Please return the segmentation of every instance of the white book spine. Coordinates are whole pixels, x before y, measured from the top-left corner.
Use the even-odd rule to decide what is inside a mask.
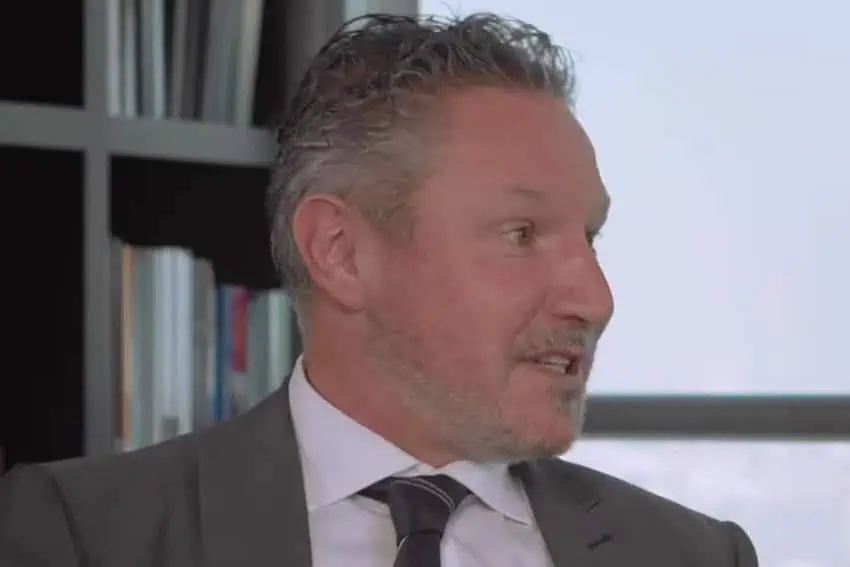
[[[251,126],[253,115],[253,106],[258,59],[262,27],[263,0],[243,0],[239,11],[240,29],[235,60],[236,74],[233,84],[234,91],[233,120],[236,125],[247,127]]]
[[[107,53],[108,111],[111,116],[123,115],[122,85],[122,0],[106,0],[107,18]]]
[[[193,427],[193,354],[194,308],[194,258],[188,250],[173,249],[174,283],[175,295],[173,309],[175,331],[173,356],[174,376],[172,382],[172,391],[177,430],[177,434],[189,433]]]
[[[122,109],[122,114],[127,117],[136,117],[138,113],[138,59],[137,30],[138,0],[121,0],[121,14],[122,18],[121,33],[121,62],[122,84],[121,92],[123,100]]]
[[[132,260],[132,340],[130,365],[131,369],[129,392],[131,412],[131,433],[127,447],[128,451],[154,442],[154,346],[153,341],[156,330],[154,316],[154,278],[153,251],[134,247],[131,252]]]
[[[142,116],[157,119],[163,119],[166,114],[166,89],[165,50],[165,13],[164,0],[141,0],[141,8],[141,74]]]

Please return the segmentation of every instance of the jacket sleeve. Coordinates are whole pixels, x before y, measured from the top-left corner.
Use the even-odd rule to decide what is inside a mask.
[[[734,560],[731,565],[735,567],[758,567],[757,553],[750,538],[742,528],[738,524],[731,522],[725,522],[724,524],[730,536],[733,556]]]
[[[16,467],[0,478],[0,567],[80,567],[76,546],[60,490],[51,474],[44,466],[31,465],[24,467]]]

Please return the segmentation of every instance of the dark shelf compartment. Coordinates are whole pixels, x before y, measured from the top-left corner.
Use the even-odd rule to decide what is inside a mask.
[[[218,282],[245,285],[255,289],[271,289],[279,286],[271,259],[266,218],[264,212],[264,196],[269,174],[265,168],[241,167],[122,157],[113,157],[111,163],[111,228],[113,235],[130,244],[142,246],[179,246],[189,249],[197,256],[212,259]]]
[[[285,34],[279,33],[286,18],[287,2],[265,2],[263,6],[263,14],[257,65],[257,75],[254,92],[252,124],[264,128],[276,125],[287,98],[286,78],[290,63],[286,59],[287,50]]]
[[[83,196],[83,156],[78,153],[8,147],[0,147],[0,167],[6,185],[14,194],[7,207],[9,219],[17,217],[21,225],[8,221],[5,226],[3,276],[9,291],[3,312],[6,327],[11,330],[13,337],[4,375],[0,381],[0,443],[4,448],[7,464],[63,459],[81,455],[83,451]]]
[[[0,51],[3,63],[0,75],[0,100],[82,107],[84,103],[83,26],[83,0],[63,0],[46,5],[42,2],[8,1],[0,3]]]

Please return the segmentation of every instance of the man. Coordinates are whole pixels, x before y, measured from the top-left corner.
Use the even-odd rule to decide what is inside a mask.
[[[757,558],[749,539],[737,525],[712,519],[603,474],[558,460],[579,435],[594,348],[613,311],[612,298],[594,252],[594,241],[606,219],[609,198],[600,179],[590,141],[571,112],[573,76],[567,56],[538,29],[488,14],[445,21],[385,16],[366,17],[339,31],[315,57],[279,130],[280,149],[269,190],[273,251],[284,285],[295,301],[304,340],[304,353],[284,386],[253,410],[227,423],[130,454],[36,466],[13,471],[0,487],[0,563],[4,566],[64,566],[437,567],[551,567],[755,567]]]

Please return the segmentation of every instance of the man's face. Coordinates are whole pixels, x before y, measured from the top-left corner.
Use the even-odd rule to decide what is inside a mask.
[[[600,178],[590,142],[564,102],[547,95],[495,89],[476,89],[450,95],[440,107],[448,114],[447,128],[436,149],[433,174],[412,194],[413,235],[410,244],[389,244],[381,254],[381,275],[368,304],[373,354],[389,372],[390,380],[411,411],[442,436],[462,455],[473,460],[526,458],[559,454],[567,450],[581,429],[586,385],[597,341],[613,312],[612,297],[594,252],[593,241],[607,215],[608,198]]]

